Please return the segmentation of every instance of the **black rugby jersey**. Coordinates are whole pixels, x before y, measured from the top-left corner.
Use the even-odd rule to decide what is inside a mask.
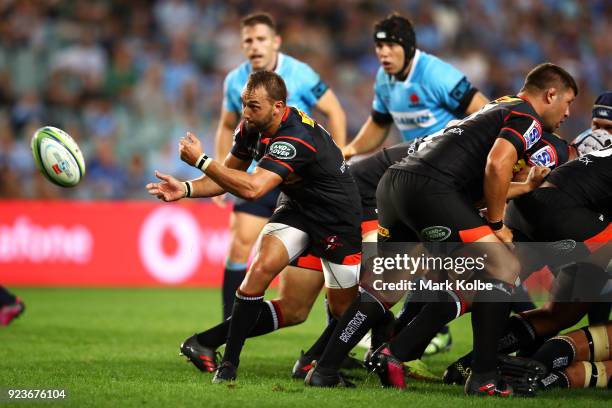
[[[551,172],[546,180],[551,183],[574,199],[579,205],[583,205],[594,211],[601,212],[607,214],[612,214],[612,146],[591,153],[569,162]]]
[[[379,182],[382,176],[391,165],[399,161],[416,149],[416,141],[409,141],[385,148],[370,156],[351,165],[350,168],[351,173],[357,184],[361,198],[361,204],[363,208],[370,207],[376,208],[376,190]]]
[[[484,171],[488,155],[497,138],[504,138],[513,144],[519,158],[539,141],[542,135],[541,119],[528,102],[516,96],[505,96],[485,105],[482,109],[444,130],[444,136],[436,138],[423,149],[413,155],[408,156],[390,168],[424,175],[448,185],[459,191],[465,191],[471,196],[482,196],[483,192]]]
[[[242,121],[235,131],[234,143],[231,153],[239,159],[249,161],[253,159],[258,162],[257,166],[273,172],[284,178],[279,189],[289,197],[293,206],[314,222],[335,225],[359,225],[361,220],[361,209],[357,187],[344,161],[343,155],[327,131],[307,115],[293,107],[287,107],[280,126],[275,134],[270,138],[262,137],[259,132],[249,131]]]

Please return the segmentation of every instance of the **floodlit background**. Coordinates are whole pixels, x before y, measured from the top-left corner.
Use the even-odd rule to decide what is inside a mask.
[[[374,76],[378,66],[371,37],[373,22],[395,10],[412,19],[416,28],[418,47],[442,57],[464,71],[470,80],[492,99],[518,90],[527,71],[538,62],[551,61],[569,70],[578,80],[581,92],[572,108],[572,117],[560,128],[564,138],[570,139],[588,126],[591,105],[598,94],[612,87],[612,2],[604,0],[471,0],[449,1],[298,0],[266,1],[208,0],[115,1],[107,0],[0,0],[0,198],[146,199],[143,187],[155,168],[187,178],[195,174],[177,159],[177,140],[189,129],[204,139],[207,151],[213,152],[213,139],[222,98],[222,82],[226,73],[243,61],[239,36],[239,17],[260,9],[276,16],[284,40],[282,50],[311,64],[338,95],[349,120],[349,137],[353,137],[370,112]],[[36,128],[49,124],[65,129],[83,146],[88,167],[87,177],[78,188],[70,190],[56,188],[35,173],[29,150],[29,139]]]

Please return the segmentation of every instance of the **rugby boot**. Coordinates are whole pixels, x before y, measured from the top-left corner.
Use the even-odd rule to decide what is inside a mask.
[[[194,335],[185,340],[180,346],[180,351],[179,355],[185,356],[187,360],[194,364],[201,372],[215,372],[217,369],[218,354],[215,349],[203,346],[197,341],[197,336],[195,333]]]

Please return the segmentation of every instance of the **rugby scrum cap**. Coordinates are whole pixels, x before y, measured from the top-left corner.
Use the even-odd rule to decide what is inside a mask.
[[[374,30],[374,41],[376,42],[380,41],[397,43],[403,47],[405,52],[405,66],[414,56],[416,49],[416,39],[413,27],[409,20],[397,14],[393,14],[376,23]]]
[[[592,115],[593,118],[599,118],[603,119],[612,120],[612,91],[607,91],[599,96],[596,100],[593,106]]]

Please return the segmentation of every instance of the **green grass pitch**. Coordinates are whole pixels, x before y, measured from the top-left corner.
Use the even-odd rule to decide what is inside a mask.
[[[192,289],[21,289],[14,290],[25,300],[27,311],[9,327],[0,328],[0,388],[64,388],[69,396],[65,401],[43,402],[22,401],[14,406],[136,407],[147,406],[174,407],[190,406],[197,407],[271,406],[286,407],[425,407],[488,406],[555,407],[610,406],[610,394],[604,390],[559,391],[541,394],[535,399],[514,398],[507,400],[495,400],[464,397],[462,388],[411,380],[407,392],[381,389],[376,377],[363,372],[357,382],[358,389],[311,389],[289,378],[291,368],[301,349],[305,348],[319,335],[325,320],[323,303],[320,299],[306,324],[247,341],[242,358],[238,381],[231,385],[211,385],[211,375],[201,373],[178,355],[178,346],[184,338],[217,322],[220,317],[220,295],[218,290]],[[442,373],[447,364],[466,351],[471,341],[469,318],[464,317],[451,324],[455,344],[451,351],[426,360],[435,372]],[[0,400],[0,407],[14,405]],[[364,353],[358,348],[358,358]]]

